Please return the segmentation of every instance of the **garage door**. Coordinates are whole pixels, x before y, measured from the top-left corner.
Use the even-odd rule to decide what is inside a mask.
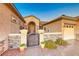
[[[75,39],[75,33],[74,26],[65,26],[63,30],[63,36],[65,40]]]

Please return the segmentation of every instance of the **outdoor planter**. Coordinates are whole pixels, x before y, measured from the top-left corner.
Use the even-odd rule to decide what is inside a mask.
[[[19,50],[20,48],[20,52],[24,52],[25,50],[25,44],[21,44]]]

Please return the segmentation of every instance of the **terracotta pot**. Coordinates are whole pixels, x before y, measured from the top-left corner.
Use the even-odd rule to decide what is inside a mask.
[[[24,52],[25,48],[24,47],[20,47],[20,52]]]

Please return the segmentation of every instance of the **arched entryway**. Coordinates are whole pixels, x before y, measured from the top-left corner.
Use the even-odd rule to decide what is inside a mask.
[[[28,26],[28,30],[27,41],[27,46],[35,46],[39,45],[39,36],[37,32],[36,34],[36,24],[33,22],[29,22]]]
[[[35,33],[36,31],[36,24],[34,22],[30,22],[28,25],[28,33]]]

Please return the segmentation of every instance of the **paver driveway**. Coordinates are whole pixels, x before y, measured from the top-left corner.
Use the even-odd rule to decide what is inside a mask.
[[[9,50],[2,54],[2,56],[22,56],[20,55],[25,56],[62,56],[60,55],[65,56],[78,56],[79,54],[79,41],[74,41],[73,43],[65,47],[61,46],[56,49],[43,49],[38,46],[33,47],[29,47],[25,50],[24,54],[20,53],[18,49],[15,49]]]

